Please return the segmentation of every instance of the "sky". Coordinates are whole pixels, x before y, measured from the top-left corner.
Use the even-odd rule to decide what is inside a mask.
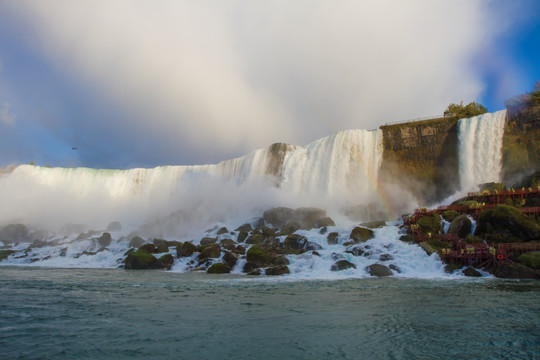
[[[111,168],[153,167],[163,165],[189,165],[214,163],[240,156],[279,141],[302,146],[337,131],[349,129],[375,129],[386,123],[442,114],[450,103],[478,101],[492,111],[504,109],[504,100],[532,90],[540,77],[540,2],[533,0],[408,0],[308,0],[196,0],[112,0],[0,0],[0,166],[31,162],[44,166]]]

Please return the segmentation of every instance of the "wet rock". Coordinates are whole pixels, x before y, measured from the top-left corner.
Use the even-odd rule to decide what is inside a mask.
[[[321,257],[320,253],[316,251],[312,251],[312,255],[315,256]]]
[[[150,253],[155,253],[155,248],[153,244],[142,244],[144,245],[140,246],[138,250],[144,251]]]
[[[222,227],[217,231],[217,235],[220,235],[225,234],[229,232],[227,228],[226,227]]]
[[[177,256],[178,258],[183,257],[187,257],[191,256],[195,251],[196,253],[196,247],[193,243],[189,242],[184,242],[182,245],[177,247]]]
[[[224,253],[223,260],[231,269],[235,266],[238,260],[238,256],[233,253],[229,252],[230,251],[225,251]]]
[[[277,265],[289,265],[289,260],[283,255],[279,255],[272,261],[273,265],[279,266]]]
[[[159,258],[156,264],[155,268],[158,269],[170,270],[174,262],[174,257],[170,254],[165,254]]]
[[[245,243],[248,244],[261,244],[263,243],[265,239],[263,235],[261,234],[252,234],[246,239]]]
[[[329,245],[333,245],[338,243],[338,239],[339,235],[337,232],[330,232],[327,237],[327,241]]]
[[[210,245],[211,244],[215,244],[217,242],[217,238],[205,237],[201,239],[200,244],[202,246]]]
[[[155,252],[157,253],[161,253],[168,252],[169,250],[168,241],[163,239],[154,239],[153,242],[153,244],[155,248]]]
[[[262,267],[271,265],[276,257],[276,253],[270,248],[266,246],[262,245],[255,245],[248,249],[246,254],[246,258],[248,263],[252,263],[257,265],[257,267]]]
[[[104,232],[98,239],[98,244],[102,247],[107,247],[111,244],[112,238],[110,233],[106,232]]]
[[[386,222],[384,220],[380,220],[378,221],[374,221],[366,222],[359,224],[363,227],[365,227],[371,229],[375,229],[380,228],[386,226]]]
[[[236,231],[249,233],[250,232],[253,230],[252,226],[249,224],[247,223],[240,226],[236,229]]]
[[[268,210],[263,213],[263,217],[265,222],[272,225],[275,228],[280,228],[284,225],[291,219],[292,219],[294,214],[294,210],[290,208],[284,207],[279,207],[272,209]]]
[[[344,252],[349,253],[355,256],[360,256],[364,255],[365,252],[364,251],[360,246],[353,246],[349,248]]]
[[[293,234],[296,231],[301,229],[301,224],[295,221],[291,221],[287,223],[281,228],[281,230],[280,234],[285,235]]]
[[[110,232],[121,231],[122,229],[121,223],[118,221],[113,221],[107,226],[106,231]]]
[[[388,254],[382,254],[381,256],[380,254],[379,260],[382,261],[389,261],[394,259],[392,255]]]
[[[323,226],[320,230],[319,233],[323,235],[327,233],[328,229],[327,230],[327,226]]]
[[[362,242],[364,242],[374,237],[374,233],[371,229],[360,227],[355,227],[351,232],[350,237],[355,243]]]
[[[287,253],[301,253],[310,250],[320,250],[323,248],[319,244],[312,242],[308,241],[307,237],[297,234],[291,234],[286,237],[283,245]]]
[[[318,219],[316,223],[317,227],[325,228],[329,226],[335,226],[335,222],[329,217],[323,217],[325,218]]]
[[[290,273],[290,272],[289,268],[285,265],[280,265],[282,266],[277,266],[266,269],[266,275],[273,276],[288,274]]]
[[[373,264],[366,267],[366,271],[372,276],[381,277],[389,276],[393,275],[392,271],[387,267],[385,265],[379,264]]]
[[[247,261],[244,265],[243,270],[243,271],[249,275],[254,275],[250,273],[254,271],[255,270],[259,270],[259,273],[256,275],[260,275],[260,269],[258,265],[252,262]]]
[[[401,273],[402,272],[401,269],[397,266],[393,264],[391,264],[387,267],[390,267],[388,268],[398,273]]]
[[[146,251],[140,249],[136,251],[129,254],[125,260],[125,269],[135,269],[137,270],[142,269],[153,269],[157,262],[157,259],[150,253]]]
[[[240,245],[238,245],[233,252],[240,255],[244,255],[246,252],[246,248],[244,246]]]
[[[228,264],[220,263],[214,263],[214,264],[210,266],[207,270],[207,273],[212,274],[219,274],[230,273],[231,269],[231,268]]]
[[[240,231],[238,235],[237,240],[239,243],[243,243],[249,235],[249,233],[245,231]]]
[[[199,257],[199,259],[215,258],[218,258],[221,254],[221,249],[219,245],[217,244],[212,244],[202,248]]]
[[[5,244],[30,242],[29,231],[25,225],[21,224],[9,224],[0,229],[0,241]]]
[[[356,265],[355,265],[347,260],[343,259],[341,260],[339,260],[331,266],[331,271],[340,271],[352,268],[356,269]]]
[[[261,269],[257,268],[252,270],[246,273],[248,274],[246,275],[257,276],[261,275]]]
[[[492,274],[497,277],[501,278],[520,279],[540,279],[540,271],[532,269],[523,265],[516,263],[505,262],[495,266],[494,268],[490,269]]]
[[[465,269],[464,269],[462,273],[464,276],[471,277],[480,277],[482,276],[480,272],[479,272],[475,269],[474,268],[469,266]]]
[[[144,244],[145,240],[139,236],[135,236],[130,240],[129,247],[132,248],[138,248]]]
[[[471,232],[472,224],[469,218],[464,214],[455,217],[450,224],[448,231],[449,234],[454,234],[458,236],[462,239],[466,238]]]

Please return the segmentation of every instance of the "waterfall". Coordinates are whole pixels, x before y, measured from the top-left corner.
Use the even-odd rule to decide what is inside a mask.
[[[469,191],[476,190],[479,184],[490,182],[499,182],[500,178],[502,162],[502,142],[504,130],[506,114],[506,110],[502,110],[494,113],[489,113],[469,118],[459,120],[458,124],[459,158],[459,167],[460,183],[462,191]]]
[[[210,165],[190,166],[164,166],[151,169],[110,170],[81,168],[53,168],[25,165],[19,166],[9,173],[0,176],[0,197],[5,205],[0,208],[0,225],[15,222],[44,225],[62,221],[56,227],[67,223],[102,224],[115,220],[138,223],[166,216],[180,209],[189,215],[202,214],[216,219],[228,216],[244,207],[245,211],[264,210],[271,206],[325,206],[330,201],[347,201],[354,197],[360,202],[374,192],[379,168],[382,158],[382,131],[349,130],[339,132],[303,147],[281,144],[275,144],[265,149],[259,149],[245,156]]]

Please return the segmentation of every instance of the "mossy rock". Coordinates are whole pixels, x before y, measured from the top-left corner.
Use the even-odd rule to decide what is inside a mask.
[[[230,273],[231,269],[229,265],[222,263],[214,263],[214,264],[210,266],[207,270],[207,273],[212,274],[219,274]]]
[[[417,223],[420,227],[424,233],[438,234],[442,233],[443,230],[441,222],[441,217],[437,214],[433,214],[429,216],[423,216],[418,219]]]
[[[212,244],[202,248],[199,257],[199,259],[215,258],[218,258],[221,254],[221,249],[219,245],[217,244]]]
[[[301,224],[296,221],[291,221],[287,223],[281,228],[280,234],[283,235],[288,235],[293,233],[296,231],[301,229]]]
[[[178,258],[183,257],[187,257],[191,256],[195,251],[196,253],[197,248],[193,243],[189,242],[184,242],[181,246],[177,246],[176,251],[177,249],[177,256]]]
[[[443,219],[450,222],[457,216],[460,214],[457,211],[453,210],[447,210],[442,213],[442,215]]]
[[[225,234],[229,232],[229,230],[225,227],[221,227],[217,232],[216,234],[219,235]]]
[[[350,238],[356,243],[360,242],[364,242],[374,237],[374,233],[373,230],[367,228],[361,227],[356,227],[351,231],[350,236]]]
[[[165,254],[159,258],[157,264],[157,268],[163,269],[170,270],[174,262],[174,257],[170,254]]]
[[[125,261],[125,269],[153,269],[158,261],[152,254],[146,251],[140,249],[136,251],[129,254],[128,255]]]
[[[379,221],[374,221],[366,222],[359,224],[363,227],[365,227],[371,229],[375,229],[380,228],[386,226],[386,222],[383,220],[377,220]]]
[[[150,253],[155,253],[155,248],[153,244],[144,244],[139,247],[138,251],[144,251]]]
[[[16,252],[12,250],[0,250],[0,261],[4,260],[5,259],[10,255]]]
[[[260,234],[252,234],[246,239],[245,243],[248,244],[261,244],[263,243],[265,239],[264,235]]]
[[[409,243],[414,243],[415,241],[414,236],[411,234],[407,234],[405,235],[401,235],[399,239],[404,242]]]
[[[481,273],[472,267],[468,267],[462,271],[462,273],[464,276],[471,277],[480,277],[482,276]]]
[[[253,229],[251,225],[252,224],[245,223],[247,224],[244,224],[235,229],[235,231],[242,232],[250,233]]]
[[[540,224],[531,217],[526,216],[519,210],[513,207],[506,205],[499,205],[494,208],[485,210],[480,213],[478,219],[475,234],[479,236],[485,235],[489,235],[489,240],[500,242],[510,242],[507,240],[520,241],[540,240]]]
[[[205,237],[200,240],[200,245],[203,246],[214,244],[217,242],[217,238]]]
[[[467,215],[463,214],[459,215],[453,219],[448,229],[448,233],[456,235],[461,239],[467,237],[471,233],[472,225],[470,220]]]
[[[266,275],[273,276],[277,276],[286,274],[290,274],[290,270],[289,270],[288,266],[284,265],[279,265],[281,266],[277,266],[266,269]]]
[[[309,250],[319,250],[323,248],[318,244],[310,241],[304,236],[297,234],[291,234],[286,237],[283,244],[285,251],[290,254],[292,253],[297,254],[305,252]]]
[[[248,249],[246,256],[247,262],[256,264],[258,267],[267,265],[271,265],[273,261],[276,256],[276,254],[272,252],[266,247],[258,245],[255,245]]]
[[[289,265],[290,262],[289,261],[286,256],[282,255],[279,255],[272,261],[273,265],[279,266],[280,265]]]
[[[522,254],[518,257],[518,262],[528,267],[536,270],[540,269],[540,252],[530,252]]]
[[[233,268],[236,264],[238,260],[238,256],[231,252],[227,251],[226,250],[223,256],[223,261],[231,268]]]
[[[240,243],[242,243],[248,238],[249,234],[247,231],[240,231],[238,235],[237,240]]]

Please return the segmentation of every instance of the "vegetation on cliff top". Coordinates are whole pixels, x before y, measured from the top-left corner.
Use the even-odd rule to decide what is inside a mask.
[[[460,104],[453,104],[455,103],[450,104],[444,112],[444,117],[452,117],[458,119],[464,118],[468,118],[486,113],[489,111],[481,104],[474,102],[472,102],[464,106],[462,101]]]

